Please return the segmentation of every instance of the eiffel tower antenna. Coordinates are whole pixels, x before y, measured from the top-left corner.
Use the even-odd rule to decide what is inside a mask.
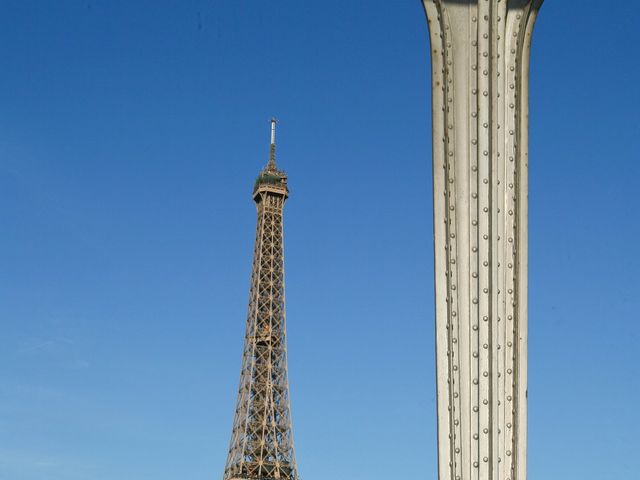
[[[271,121],[271,145],[275,145],[275,131],[277,120],[274,118],[272,118]]]
[[[277,170],[275,159],[275,131],[277,122],[275,118],[271,118],[271,133],[270,152],[268,164],[267,166],[267,170]]]

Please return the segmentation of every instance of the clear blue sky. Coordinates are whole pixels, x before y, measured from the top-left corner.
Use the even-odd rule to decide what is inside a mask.
[[[419,0],[346,0],[52,1],[4,0],[0,11],[0,380],[0,480],[205,480],[221,478],[228,445],[239,373],[255,221],[251,187],[268,154],[269,117],[279,117],[278,163],[289,172],[291,196],[286,209],[286,255],[290,378],[298,464],[304,480],[349,479],[436,478],[429,49],[426,23]],[[637,475],[640,316],[639,312],[640,70],[636,2],[571,1],[547,0],[536,25],[532,58],[530,176],[530,479],[606,480]]]

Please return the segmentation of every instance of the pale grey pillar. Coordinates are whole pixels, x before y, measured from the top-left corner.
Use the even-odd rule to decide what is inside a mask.
[[[433,156],[435,268],[439,480],[526,480],[527,396],[527,172],[528,70],[531,34],[535,18],[542,0],[424,0],[431,40],[433,111]]]

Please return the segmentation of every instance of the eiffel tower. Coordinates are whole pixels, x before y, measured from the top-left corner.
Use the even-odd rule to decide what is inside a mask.
[[[287,480],[298,480],[293,441],[287,369],[283,235],[283,207],[288,196],[287,175],[277,168],[275,161],[275,119],[271,120],[271,140],[269,161],[256,180],[253,191],[253,198],[257,207],[257,225],[246,328],[240,382],[230,445],[223,480],[249,479],[262,480],[280,479]]]

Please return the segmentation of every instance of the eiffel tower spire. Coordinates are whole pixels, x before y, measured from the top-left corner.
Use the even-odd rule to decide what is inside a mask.
[[[270,151],[269,160],[266,169],[269,170],[277,170],[275,159],[275,130],[277,122],[275,118],[271,118],[271,136]]]
[[[283,208],[288,195],[287,176],[275,166],[275,120],[272,120],[271,152],[268,164],[258,177],[254,185],[253,198],[257,207],[257,226],[240,382],[230,445],[223,480],[255,479],[260,480],[298,480],[293,440],[288,383],[285,316],[284,265],[283,236]]]

